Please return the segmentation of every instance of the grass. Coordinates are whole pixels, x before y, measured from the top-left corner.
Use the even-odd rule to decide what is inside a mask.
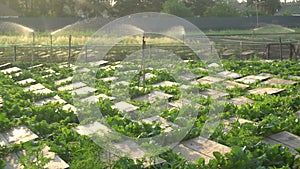
[[[263,33],[267,34],[278,33],[287,33],[287,31],[286,29],[278,28],[265,28],[255,31],[253,29],[247,30],[237,30],[233,29],[227,30],[209,30],[203,31],[206,35],[213,34],[231,34],[248,34]],[[295,28],[292,30],[296,31],[294,33],[300,33],[300,28]],[[294,32],[290,32],[292,33]]]
[[[32,45],[34,40],[34,45],[47,45],[47,46],[51,44],[51,37],[50,39],[51,32],[34,32],[34,39],[32,34],[20,35],[8,34],[4,35],[0,35],[0,46],[15,45]],[[64,46],[69,44],[69,35],[72,35],[72,45],[76,46],[77,45],[84,45],[88,42],[95,32],[91,31],[82,32],[80,31],[62,31],[52,35],[52,44],[55,46]],[[222,35],[239,34],[243,34],[254,35],[258,33],[260,34],[285,33],[289,33],[290,31],[284,28],[276,27],[266,27],[255,31],[253,30],[208,30],[203,32],[206,36],[213,35]],[[175,43],[171,38],[163,37],[154,37],[146,39],[150,43]],[[140,42],[139,38],[134,37],[125,40],[124,42],[132,44],[139,44]],[[287,37],[294,37],[298,40],[300,39],[292,34],[293,35],[284,35]],[[295,33],[300,33],[300,28],[295,28]],[[99,39],[99,42],[103,41],[107,41],[107,39]],[[255,38],[259,39],[261,37],[255,37]],[[194,35],[192,32],[190,35]],[[239,37],[242,39],[244,37]]]

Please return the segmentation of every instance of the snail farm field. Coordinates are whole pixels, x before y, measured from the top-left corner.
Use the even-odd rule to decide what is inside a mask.
[[[223,60],[218,63],[205,64],[199,60],[185,60],[182,65],[188,68],[189,73],[181,74],[189,83],[183,85],[168,74],[168,68],[157,69],[145,68],[145,84],[140,88],[140,76],[133,77],[130,81],[120,80],[115,76],[117,72],[127,73],[137,71],[138,66],[131,65],[127,67],[119,61],[104,60],[90,63],[85,68],[81,68],[76,65],[65,63],[54,64],[48,63],[24,62],[2,63],[0,67],[0,168],[95,168],[228,168],[232,169],[261,168],[300,168],[299,150],[300,143],[300,65],[298,61],[291,60],[275,61],[255,59],[241,61],[233,59]],[[179,115],[184,103],[192,102],[192,99],[182,99],[180,91],[184,89],[195,89],[199,91],[193,98],[197,105],[196,116],[186,135],[179,143],[160,154],[147,158],[147,149],[131,140],[112,141],[112,146],[127,156],[121,156],[120,153],[110,152],[97,144],[93,137],[94,132],[105,133],[112,130],[132,138],[150,138],[165,133],[175,131],[186,117]],[[210,114],[210,105],[215,100],[220,98],[225,100],[217,105],[224,108],[219,114],[219,123],[207,139],[201,133]],[[97,107],[101,112],[105,126],[99,121],[91,119],[80,121],[81,112],[73,105],[75,97],[86,106]],[[160,112],[154,116],[141,117],[137,120],[135,111],[142,112],[159,98],[165,101],[165,105],[160,108]],[[114,91],[110,90],[112,85],[118,85],[117,89],[128,88],[129,97],[114,97]],[[89,77],[93,71],[93,87],[83,77]],[[224,90],[220,91],[213,87],[215,83],[222,84]],[[93,114],[92,110],[83,113],[86,115]],[[82,78],[76,79],[79,71]],[[223,70],[218,69],[222,63]]]

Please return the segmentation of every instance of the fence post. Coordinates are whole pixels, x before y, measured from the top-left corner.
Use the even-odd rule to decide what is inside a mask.
[[[31,62],[33,62],[34,58],[34,53],[35,39],[35,34],[36,33],[32,32],[32,51]]]
[[[53,57],[53,37],[51,33],[50,36],[50,61]]]
[[[17,58],[17,48],[15,44],[14,46],[14,62],[16,62]]]
[[[71,52],[71,41],[72,37],[73,36],[69,35],[69,47],[68,58],[68,62],[70,68],[70,66]]]
[[[282,51],[282,41],[280,36],[279,40],[280,46],[280,56],[281,62],[283,60]]]
[[[294,50],[295,50],[294,55],[294,59],[297,60],[298,58],[299,51],[300,47],[300,42],[298,41],[297,45]]]
[[[242,54],[243,50],[243,41],[240,41],[240,54]]]
[[[88,54],[88,48],[86,44],[85,46],[85,62],[87,62]]]
[[[289,56],[291,61],[293,57],[294,46],[291,42],[289,46],[290,46],[290,55]]]
[[[270,59],[270,51],[271,45],[269,43],[267,46],[267,59]]]
[[[211,57],[213,54],[213,42],[210,42],[210,47]]]

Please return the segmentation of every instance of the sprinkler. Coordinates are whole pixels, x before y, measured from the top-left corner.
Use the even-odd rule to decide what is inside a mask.
[[[145,79],[145,49],[146,47],[145,34],[143,34],[142,41],[142,56],[141,65],[141,69],[139,77],[139,80],[138,87],[140,87],[140,78],[142,78],[142,82],[143,88],[144,90],[146,85],[145,82],[146,84]]]

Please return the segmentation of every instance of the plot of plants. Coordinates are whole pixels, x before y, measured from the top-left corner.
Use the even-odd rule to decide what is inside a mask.
[[[137,58],[136,62],[105,61],[89,62],[83,67],[66,63],[56,64],[25,62],[1,63],[0,70],[0,168],[145,168],[205,168],[209,169],[222,168],[299,168],[300,140],[300,64],[296,61],[277,61],[267,62],[263,60],[256,59],[244,61],[232,60],[221,60],[222,65],[215,63],[204,63],[199,60],[184,60],[182,65],[166,64],[161,69],[151,68],[151,64],[159,64],[158,61],[148,61],[145,69],[141,71],[140,62]],[[152,142],[168,145],[174,142],[168,136],[180,132],[186,132],[180,142],[154,156],[146,156],[158,150],[153,149],[152,144],[139,144],[138,140],[152,138]],[[218,114],[218,123],[215,129],[204,136],[203,131],[206,127],[206,123],[211,117],[210,111],[219,107],[223,107],[223,111]],[[109,139],[111,151],[98,144],[107,143]],[[119,139],[120,134],[133,139],[123,140]],[[215,100],[224,100],[212,107]],[[184,71],[181,67],[186,67],[189,71]]]

